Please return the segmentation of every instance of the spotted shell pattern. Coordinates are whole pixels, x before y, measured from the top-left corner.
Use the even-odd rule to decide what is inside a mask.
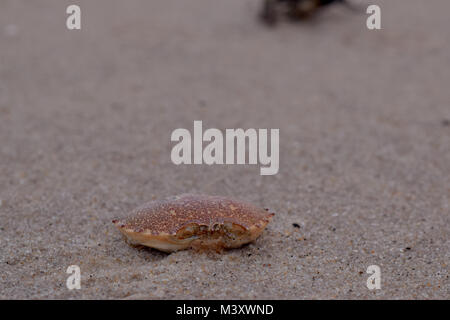
[[[164,251],[169,252],[190,248],[214,249],[218,251],[224,248],[236,248],[254,240],[262,233],[274,214],[266,210],[244,202],[224,197],[207,195],[183,194],[162,200],[150,202],[132,211],[128,218],[112,221],[116,226],[132,243],[140,244]]]

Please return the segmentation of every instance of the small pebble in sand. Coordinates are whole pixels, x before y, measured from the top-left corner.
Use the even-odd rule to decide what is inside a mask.
[[[225,248],[237,248],[256,239],[262,232],[270,221],[274,214],[250,204],[228,198],[218,196],[187,194],[181,195],[158,201],[152,201],[134,210],[128,218],[112,220],[116,227],[133,243],[150,247],[167,252],[171,252],[190,248],[203,249],[211,249],[219,251]]]

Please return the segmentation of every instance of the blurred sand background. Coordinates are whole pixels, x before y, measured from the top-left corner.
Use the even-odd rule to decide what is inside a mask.
[[[356,14],[337,6],[325,11],[308,23],[283,23],[274,29],[264,27],[255,19],[260,7],[260,0],[207,0],[47,1],[1,0],[0,11],[0,299],[88,298],[149,299],[255,298],[273,299],[400,299],[450,299],[449,265],[450,261],[450,39],[449,24],[450,2],[446,0],[369,1],[382,6],[382,30],[374,32],[365,28],[366,14]],[[110,222],[148,200],[186,192],[197,192],[238,197],[278,213],[263,235],[254,244],[219,255],[184,251],[169,255],[127,245]],[[280,173],[275,176],[259,176],[259,166],[175,166],[170,159],[170,133],[177,128],[192,129],[194,120],[202,120],[204,128],[280,128]],[[82,31],[68,31],[65,26],[67,5],[77,3],[82,9]],[[382,290],[371,291],[366,288],[367,266],[376,264],[382,268]],[[68,265],[80,265],[82,275],[81,290],[70,291],[65,287]]]

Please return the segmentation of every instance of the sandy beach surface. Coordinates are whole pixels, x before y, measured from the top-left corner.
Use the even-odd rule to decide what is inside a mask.
[[[450,2],[446,0],[373,0],[382,7],[382,31],[368,31],[365,15],[334,6],[305,23],[282,22],[275,28],[266,28],[255,19],[261,3],[257,0],[178,0],[77,1],[82,10],[82,30],[66,30],[66,8],[72,1],[40,0],[4,0],[0,2],[0,298],[5,299],[373,299],[450,299],[450,41],[449,24]],[[250,245],[220,254],[185,251],[169,254],[128,245],[110,221],[148,201],[186,192],[214,194],[240,198],[276,212],[275,218],[258,240]],[[280,169],[277,175],[261,177],[258,165],[174,165],[170,160],[172,130],[179,128],[193,129],[193,120],[202,120],[204,128],[280,128]],[[69,291],[66,286],[67,266],[78,265],[81,270],[81,289]],[[369,290],[366,285],[368,266],[377,264],[381,270],[381,290]]]

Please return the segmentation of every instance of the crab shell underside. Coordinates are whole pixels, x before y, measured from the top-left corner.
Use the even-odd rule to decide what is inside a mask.
[[[230,248],[236,248],[253,241],[262,233],[274,214],[262,209],[248,204],[222,197],[201,195],[193,195],[188,194],[161,201],[153,201],[135,210],[128,218],[121,220],[113,220],[114,224],[126,237],[132,244],[139,244],[167,252],[171,252],[190,248],[201,249],[211,249],[217,251]]]

